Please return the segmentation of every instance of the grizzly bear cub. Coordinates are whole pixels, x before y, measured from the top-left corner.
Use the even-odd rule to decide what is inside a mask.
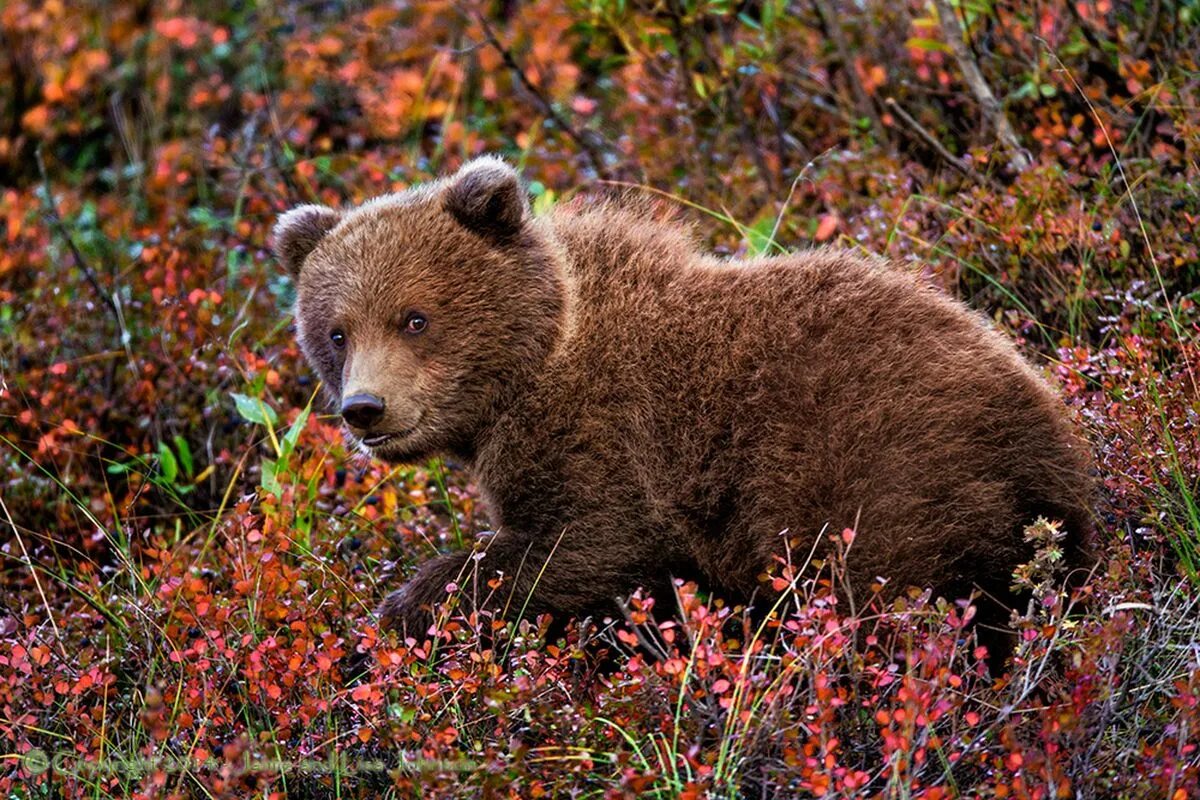
[[[342,211],[308,204],[284,214],[274,230],[276,254],[298,280],[297,325],[302,350],[325,384],[353,437],[369,454],[391,461],[409,461],[444,452],[470,465],[498,531],[477,551],[437,556],[381,605],[381,623],[420,636],[431,627],[430,610],[458,586],[461,600],[509,615],[603,613],[638,586],[669,597],[672,577],[688,577],[729,600],[749,601],[790,542],[805,551],[846,527],[857,531],[847,565],[851,591],[865,593],[880,578],[891,593],[914,584],[956,599],[978,589],[1004,599],[1015,567],[1032,556],[1022,529],[1040,515],[1064,523],[1068,557],[1078,564],[1090,525],[1088,459],[1053,391],[1002,336],[966,307],[886,262],[832,249],[768,258],[728,260],[701,253],[685,228],[623,203],[568,204],[540,217],[532,215],[518,174],[498,158],[474,159],[453,176]]]

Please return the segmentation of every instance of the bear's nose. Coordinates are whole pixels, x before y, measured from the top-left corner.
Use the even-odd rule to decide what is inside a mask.
[[[382,418],[384,411],[384,400],[376,395],[368,393],[360,393],[349,396],[342,401],[341,413],[345,421],[355,428],[364,429],[369,429]]]

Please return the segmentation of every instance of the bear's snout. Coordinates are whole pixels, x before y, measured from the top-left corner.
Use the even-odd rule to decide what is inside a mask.
[[[341,414],[343,418],[351,427],[367,431],[382,419],[385,409],[384,399],[372,393],[356,393],[344,399],[341,406]]]

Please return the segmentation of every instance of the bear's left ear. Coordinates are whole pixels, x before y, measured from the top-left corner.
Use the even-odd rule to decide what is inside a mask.
[[[288,272],[294,277],[298,276],[305,260],[321,240],[341,219],[340,212],[325,206],[311,204],[299,206],[285,213],[277,222],[273,230],[273,250],[277,258]]]
[[[492,156],[485,156],[471,161],[465,165],[451,178],[444,195],[444,207],[464,227],[484,235],[496,238],[506,238],[520,231],[525,221],[528,210],[528,202],[519,177],[515,170],[502,160]]]

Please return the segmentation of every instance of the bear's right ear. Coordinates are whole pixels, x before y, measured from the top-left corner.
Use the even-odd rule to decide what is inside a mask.
[[[450,179],[444,195],[444,207],[461,225],[480,234],[500,239],[516,234],[523,227],[528,211],[528,203],[519,176],[513,168],[497,157],[483,156],[467,163]]]
[[[305,260],[321,240],[341,219],[341,213],[324,205],[300,205],[285,213],[277,222],[273,230],[273,250],[277,258],[288,272],[294,277],[298,276]]]

